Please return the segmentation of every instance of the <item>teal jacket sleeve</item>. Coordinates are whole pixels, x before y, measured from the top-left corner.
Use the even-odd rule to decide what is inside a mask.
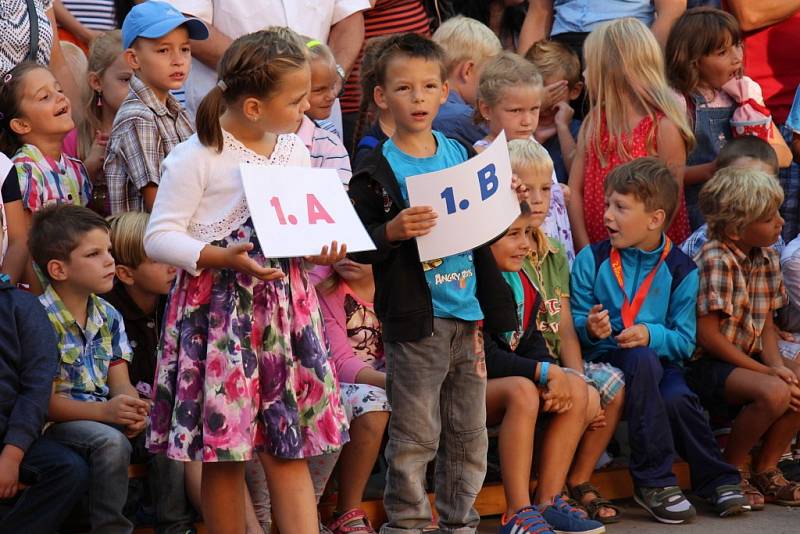
[[[650,338],[649,346],[661,357],[676,363],[681,363],[689,359],[694,351],[696,344],[696,309],[699,281],[698,271],[696,268],[689,272],[671,294],[668,312],[665,324],[654,324],[644,323],[649,330]]]
[[[588,314],[592,307],[598,302],[594,291],[596,275],[595,259],[590,247],[586,246],[580,251],[574,260],[570,283],[570,303],[574,326],[583,348],[592,351],[598,347],[600,341],[591,339],[588,334],[586,327]],[[590,353],[585,355],[590,358]]]

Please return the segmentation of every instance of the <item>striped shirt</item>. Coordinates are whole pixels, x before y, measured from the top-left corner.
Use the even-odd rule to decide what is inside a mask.
[[[365,42],[370,38],[400,33],[411,32],[430,36],[429,20],[421,0],[377,0],[374,7],[364,12]],[[342,113],[358,112],[361,98],[360,81],[360,70],[363,54],[363,45],[361,50],[345,84],[345,90],[341,100]]]
[[[58,160],[43,154],[35,145],[26,144],[18,150],[13,159],[17,172],[22,199],[23,207],[30,211],[35,212],[48,205],[56,203],[65,203],[86,206],[91,198],[92,186],[85,168],[81,161],[62,154]]]
[[[117,22],[115,14],[115,4],[114,0],[62,0],[64,7],[82,24],[90,29],[107,31],[112,30],[117,28]]]
[[[166,103],[161,103],[150,88],[135,75],[130,81],[131,90],[117,112],[109,139],[104,166],[108,188],[108,200],[111,214],[144,210],[144,201],[140,190],[151,183],[158,185],[160,181],[160,167],[163,160],[175,146],[189,138],[195,131],[185,111],[172,95],[168,95]]]
[[[352,172],[348,153],[340,139],[333,133],[321,128],[312,120],[305,115],[297,133],[310,153],[312,167],[319,168],[328,168],[336,170],[343,184],[347,187],[352,176]]]

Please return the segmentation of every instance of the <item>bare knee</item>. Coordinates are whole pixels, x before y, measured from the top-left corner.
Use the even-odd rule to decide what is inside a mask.
[[[761,390],[756,402],[762,406],[765,411],[774,416],[779,416],[786,412],[789,407],[791,396],[790,389],[788,385],[778,378],[770,377],[772,379]]]
[[[389,419],[389,412],[381,411],[375,411],[366,413],[354,419],[351,424],[351,434],[353,429],[365,435],[373,437],[378,440],[382,439],[385,430]]]
[[[534,415],[538,413],[539,407],[539,392],[535,384],[529,379],[522,377],[512,377],[509,382],[506,396],[508,409],[513,409],[518,412],[524,412]]]
[[[589,386],[582,377],[572,373],[566,373],[568,381],[573,407],[575,409],[582,413],[587,413],[589,400]]]

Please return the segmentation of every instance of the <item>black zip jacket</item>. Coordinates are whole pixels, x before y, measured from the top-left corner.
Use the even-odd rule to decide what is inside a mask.
[[[372,264],[376,288],[374,300],[375,311],[382,324],[382,336],[385,341],[414,341],[433,334],[433,308],[430,291],[424,274],[415,239],[392,243],[386,239],[386,224],[400,213],[405,204],[396,178],[382,151],[384,140],[365,159],[349,183],[349,195],[360,218],[376,246],[376,250],[350,254],[354,261]],[[517,323],[513,293],[503,278],[488,246],[484,245],[473,250],[477,291],[477,295],[484,317],[484,330],[490,333],[515,330]],[[469,158],[475,155],[473,148],[465,144]]]

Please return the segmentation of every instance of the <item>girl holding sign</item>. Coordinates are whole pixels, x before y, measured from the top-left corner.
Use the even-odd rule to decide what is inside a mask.
[[[347,439],[347,423],[335,377],[330,367],[317,295],[304,270],[302,257],[280,260],[265,257],[246,203],[239,167],[241,163],[288,166],[309,166],[309,152],[293,133],[308,107],[310,73],[305,45],[288,29],[276,28],[239,37],[224,54],[218,66],[219,83],[202,101],[197,114],[197,133],[170,153],[163,163],[163,176],[144,242],[148,257],[180,267],[167,309],[157,372],[148,448],[182,461],[203,460],[202,511],[210,532],[244,532],[244,461],[258,456],[267,474],[277,526],[284,532],[318,533],[314,493],[305,458],[338,450]],[[327,264],[340,260],[346,251],[333,243],[310,261]]]

